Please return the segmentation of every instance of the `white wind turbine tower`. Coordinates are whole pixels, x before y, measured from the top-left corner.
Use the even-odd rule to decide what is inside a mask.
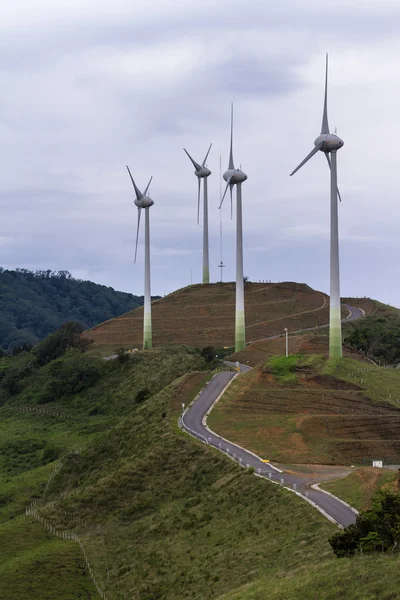
[[[135,204],[138,208],[138,219],[134,262],[136,262],[141,213],[143,208],[145,212],[145,256],[144,279],[144,315],[143,338],[143,349],[148,349],[152,348],[152,330],[151,307],[151,294],[150,271],[150,232],[149,209],[155,203],[147,194],[152,178],[151,177],[143,194],[137,187],[128,166],[127,167],[136,195]]]
[[[329,338],[329,356],[333,358],[342,357],[342,351],[341,314],[340,295],[339,258],[338,223],[338,205],[337,198],[341,199],[337,185],[337,151],[343,146],[344,142],[336,135],[330,133],[328,121],[327,107],[328,56],[326,53],[325,94],[321,133],[314,142],[315,147],[291,174],[292,175],[298,171],[310,158],[320,150],[325,154],[330,170],[330,201],[331,205],[330,216],[330,311]]]
[[[233,102],[231,108],[231,129],[230,152],[228,170],[222,175],[227,184],[221,200],[220,209],[224,200],[228,187],[230,190],[231,204],[232,206],[232,190],[234,185],[236,185],[236,197],[237,201],[236,210],[236,298],[235,321],[235,352],[242,350],[245,346],[245,321],[244,298],[243,259],[243,241],[242,218],[242,183],[247,179],[247,175],[241,170],[234,167],[233,154]]]
[[[185,149],[184,150],[195,168],[194,172],[198,179],[198,189],[197,212],[197,224],[199,224],[200,202],[200,198],[201,178],[204,182],[203,187],[203,276],[202,280],[203,284],[207,284],[210,282],[209,269],[209,250],[208,227],[208,193],[207,178],[212,172],[205,166],[212,144],[210,144],[208,151],[201,165],[195,161]]]

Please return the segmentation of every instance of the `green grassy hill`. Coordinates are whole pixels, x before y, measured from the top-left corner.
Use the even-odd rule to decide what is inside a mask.
[[[7,350],[26,344],[35,344],[62,325],[66,321],[79,321],[86,328],[142,305],[144,297],[116,291],[112,288],[90,282],[74,279],[68,271],[53,272],[49,270],[32,272],[26,269],[6,270],[0,268],[0,349]]]
[[[297,547],[307,545],[308,555],[333,560],[327,540],[336,529],[316,512],[293,495],[251,475],[215,451],[190,438],[177,428],[177,419],[182,401],[188,404],[210,375],[203,371],[205,363],[199,354],[184,348],[175,347],[135,354],[125,362],[88,359],[99,368],[98,381],[87,383],[75,394],[61,394],[50,402],[39,393],[45,382],[62,369],[75,376],[70,370],[73,351],[22,377],[22,389],[9,397],[0,410],[0,538],[0,597],[8,600],[98,598],[78,545],[72,541],[56,539],[23,512],[33,498],[40,498],[37,511],[58,531],[79,533],[97,580],[111,598],[212,598],[258,577],[268,568],[272,577],[302,565],[303,558]],[[46,489],[46,482],[58,459],[74,448],[80,448],[79,454],[71,454],[61,461],[62,467]],[[12,362],[25,367],[26,357],[3,358],[3,374]],[[41,576],[34,575],[40,566]]]
[[[372,555],[356,556],[350,559],[338,559],[333,562],[322,559],[316,563],[311,559],[303,568],[288,572],[281,572],[279,577],[271,579],[268,574],[264,574],[259,580],[248,584],[233,592],[222,596],[217,600],[350,600],[399,600],[400,578],[397,554],[383,556],[376,553]]]
[[[127,598],[131,600],[209,600],[221,598],[325,599],[344,597],[349,600],[376,598],[389,600],[400,583],[397,562],[390,556],[335,559],[327,540],[337,528],[291,492],[255,476],[215,450],[181,432],[176,424],[182,403],[188,404],[211,376],[201,355],[188,347],[174,346],[134,354],[107,362],[93,355],[79,354],[75,347],[40,367],[31,352],[0,360],[0,519],[0,598],[6,600],[67,600],[99,598],[77,542],[56,538],[23,511],[37,497],[36,511],[55,531],[79,535],[98,585],[105,590],[108,600]],[[376,387],[371,378],[369,388],[377,406],[393,384],[383,378]],[[276,375],[284,380],[292,375],[275,364]],[[20,384],[18,388],[9,385],[16,373]],[[47,486],[49,476],[58,464],[59,468]]]

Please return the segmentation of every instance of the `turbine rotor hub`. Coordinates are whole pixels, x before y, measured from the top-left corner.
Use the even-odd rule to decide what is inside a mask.
[[[322,143],[320,150],[326,153],[339,150],[344,144],[344,142],[341,138],[334,134],[322,134],[317,137],[314,143],[316,147],[317,146]]]
[[[194,171],[195,175],[200,178],[205,178],[211,175],[211,171],[207,168],[206,167],[202,167],[199,169]]]
[[[134,204],[139,208],[147,208],[151,207],[154,203],[154,201],[148,196],[144,196],[140,199],[136,199],[134,200]]]
[[[231,180],[231,184],[233,185],[244,182],[246,179],[247,181],[247,176],[242,170],[238,169],[228,169],[223,175],[223,179],[226,181]]]

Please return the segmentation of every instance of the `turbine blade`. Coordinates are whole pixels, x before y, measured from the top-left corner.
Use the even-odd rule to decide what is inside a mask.
[[[331,161],[329,155],[326,153],[325,155],[330,169],[331,169]],[[337,188],[337,194],[340,202],[342,201],[341,198],[340,191],[339,193],[339,188]]]
[[[327,110],[327,95],[328,73],[328,54],[326,54],[326,64],[325,83],[325,87],[324,106],[322,122],[321,130],[321,134],[328,134],[330,133],[329,128]]]
[[[231,131],[230,148],[229,167],[227,168],[231,169],[234,169],[233,152],[233,103],[232,101],[231,108]]]
[[[130,171],[129,167],[126,164],[126,167],[130,176],[131,180],[135,190],[136,196],[138,200],[142,198],[143,196],[143,195],[137,187]]]
[[[135,252],[134,263],[136,263],[137,252],[138,244],[139,232],[140,224],[141,212],[141,208],[138,208],[138,214],[137,231],[135,248]]]
[[[201,180],[199,176],[198,179],[198,191],[197,208],[197,224],[199,224],[200,203],[200,192]]]
[[[319,151],[322,146],[322,143],[314,147],[313,149],[306,157],[296,168],[290,175],[291,176],[295,174],[299,169]]]
[[[204,167],[206,163],[206,161],[207,159],[212,146],[212,143],[211,143],[208,150],[206,155],[201,166]]]
[[[221,208],[227,191],[229,186],[230,186],[231,178],[227,181],[227,182],[225,190],[223,195],[221,201],[219,208]]]
[[[146,195],[147,193],[149,188],[152,181],[153,176],[151,176],[143,195]]]
[[[184,150],[187,155],[191,161],[196,170],[200,170],[201,169],[201,165],[194,160],[190,155],[184,147]]]

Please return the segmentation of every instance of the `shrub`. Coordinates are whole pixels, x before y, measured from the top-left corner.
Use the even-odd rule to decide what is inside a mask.
[[[121,347],[122,348],[118,348],[116,352],[117,356],[117,359],[115,359],[119,362],[117,363],[124,364],[130,361],[130,357],[125,348]]]
[[[150,394],[150,390],[148,388],[144,388],[140,390],[139,390],[136,395],[135,398],[135,404],[141,404],[148,398]]]
[[[215,359],[215,350],[213,346],[205,346],[201,351],[201,356],[205,359],[206,363],[212,363]]]
[[[380,491],[376,495],[373,501],[372,507],[369,511],[362,512],[357,516],[356,523],[351,525],[342,532],[335,534],[329,541],[334,553],[339,557],[354,555],[358,551],[369,552],[377,550],[384,552],[395,548],[399,549],[400,543],[400,495],[389,491]]]
[[[99,380],[106,366],[99,358],[87,355],[82,355],[77,349],[70,349],[61,357],[53,361],[45,368],[49,377],[47,381],[43,386],[37,402],[41,404],[53,401],[63,396],[75,394],[86,388],[90,387]]]
[[[46,338],[34,348],[34,352],[41,366],[46,364],[60,357],[66,352],[68,348],[74,348],[82,353],[86,351],[91,344],[91,341],[81,337],[84,328],[80,323],[74,322],[67,322],[59,329],[54,333],[50,335]]]

